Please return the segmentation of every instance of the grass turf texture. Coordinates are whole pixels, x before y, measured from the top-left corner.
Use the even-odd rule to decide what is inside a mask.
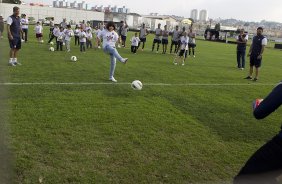
[[[8,86],[9,121],[11,145],[15,161],[16,183],[36,183],[40,177],[44,183],[183,183],[229,183],[250,156],[279,130],[281,117],[281,109],[265,120],[258,122],[252,116],[251,104],[254,99],[265,97],[274,86],[268,85],[255,85],[250,81],[243,80],[247,72],[236,69],[235,45],[231,45],[202,41],[197,42],[196,58],[190,58],[184,67],[172,65],[173,56],[151,53],[152,36],[150,36],[144,52],[138,51],[137,55],[132,55],[128,49],[119,49],[121,56],[131,58],[126,66],[118,62],[115,76],[118,82],[129,83],[137,78],[145,84],[142,91],[134,91],[127,85],[44,85]],[[4,54],[5,61],[1,60],[1,66],[6,70],[7,76],[4,82],[22,83],[78,83],[87,82],[101,83],[108,82],[109,57],[100,50],[87,50],[86,54],[79,53],[79,48],[72,45],[71,53],[61,52],[49,52],[47,43],[37,44],[30,30],[30,42],[24,44],[18,60],[24,65],[15,67],[7,67],[8,54]],[[281,50],[266,49],[259,84],[276,84],[281,78]],[[147,83],[193,84],[251,84],[246,86],[151,86]],[[78,56],[78,62],[74,63],[69,60],[72,55]],[[0,41],[5,45],[5,53],[8,53],[8,43]]]

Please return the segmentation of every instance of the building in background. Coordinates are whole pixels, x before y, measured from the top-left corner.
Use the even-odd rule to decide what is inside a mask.
[[[204,22],[206,22],[208,19],[208,11],[206,10],[201,10],[199,16],[199,21]]]
[[[191,12],[190,19],[191,17],[194,21],[198,21],[199,17],[199,13],[197,9],[193,9]]]

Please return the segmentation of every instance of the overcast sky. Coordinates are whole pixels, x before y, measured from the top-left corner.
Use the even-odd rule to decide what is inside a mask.
[[[282,0],[268,0],[264,1],[260,0],[247,0],[243,1],[225,0],[164,0],[84,0],[88,3],[107,6],[108,5],[115,5],[120,6],[124,5],[129,8],[130,8],[131,12],[135,12],[141,14],[148,14],[154,12],[162,14],[171,14],[183,16],[189,18],[192,9],[204,9],[208,10],[210,18],[234,18],[247,21],[256,21],[265,20],[282,22],[282,15],[281,11],[282,5]],[[53,0],[27,0],[34,2],[42,2],[50,4]],[[73,0],[67,0],[71,2],[75,0]],[[77,0],[79,2],[83,0]]]

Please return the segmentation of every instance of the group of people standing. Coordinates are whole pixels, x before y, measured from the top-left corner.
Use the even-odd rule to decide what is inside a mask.
[[[257,34],[253,37],[251,45],[248,53],[247,56],[250,57],[250,67],[249,74],[245,79],[254,81],[254,82],[258,81],[259,77],[259,71],[261,67],[262,63],[263,54],[268,41],[267,40],[266,36],[263,35],[263,28],[258,26],[257,30]],[[239,34],[236,39],[237,41],[237,65],[238,69],[243,70],[245,69],[245,61],[247,44],[249,37],[248,39],[248,34],[245,33],[244,29],[241,29]],[[255,76],[253,79],[253,74],[255,68]]]

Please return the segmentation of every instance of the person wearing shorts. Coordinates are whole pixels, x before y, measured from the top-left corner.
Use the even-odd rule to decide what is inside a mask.
[[[8,37],[10,48],[10,58],[8,64],[11,66],[15,66],[19,64],[17,60],[17,54],[18,52],[21,48],[21,34],[22,30],[21,25],[21,21],[19,15],[20,15],[20,11],[19,7],[15,7],[17,6],[13,7],[13,15],[9,16],[7,19],[7,25]]]
[[[249,74],[245,79],[253,80],[255,82],[258,80],[259,72],[260,69],[262,64],[262,58],[264,51],[265,47],[267,44],[267,39],[263,34],[262,36],[263,30],[263,28],[262,27],[258,27],[257,30],[257,35],[253,37],[252,44],[251,44],[248,56],[250,57],[250,69]],[[252,78],[254,67],[255,69],[255,78]]]

